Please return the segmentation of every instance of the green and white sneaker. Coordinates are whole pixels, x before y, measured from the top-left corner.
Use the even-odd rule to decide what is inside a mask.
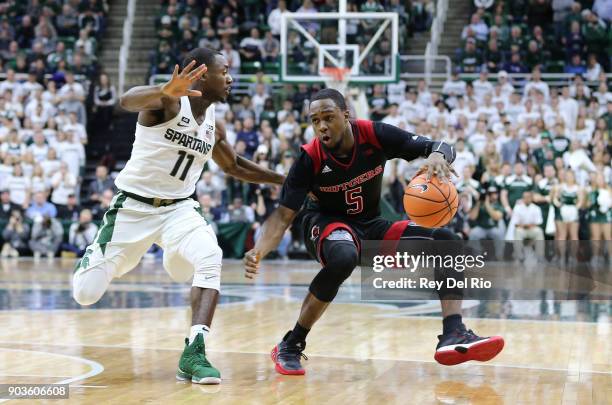
[[[193,344],[189,344],[189,339],[185,338],[185,348],[181,356],[176,376],[177,380],[185,381],[190,379],[193,383],[204,384],[220,384],[221,380],[219,371],[210,364],[206,357],[204,340],[202,334],[198,334],[192,343]]]

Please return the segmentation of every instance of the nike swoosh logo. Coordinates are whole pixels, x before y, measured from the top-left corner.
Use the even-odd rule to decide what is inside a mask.
[[[181,123],[176,124],[180,127],[188,127],[188,125],[181,125]]]
[[[215,275],[209,275],[205,276],[205,278],[206,280],[218,277]]]

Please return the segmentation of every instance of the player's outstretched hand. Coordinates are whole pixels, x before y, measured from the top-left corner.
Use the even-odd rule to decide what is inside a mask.
[[[246,253],[243,260],[245,268],[245,277],[251,279],[255,278],[258,273],[259,266],[260,260],[260,254],[253,249]]]
[[[436,176],[443,182],[450,181],[451,177],[451,174],[457,176],[456,172],[450,164],[446,160],[443,154],[433,152],[435,153],[431,153],[425,161],[422,167],[418,170],[417,176],[421,174],[425,173],[428,181],[433,177]]]
[[[199,79],[207,70],[207,66],[203,64],[194,70],[192,70],[196,62],[195,60],[190,63],[179,73],[179,64],[175,65],[174,71],[170,80],[162,86],[162,93],[168,97],[179,98],[185,96],[193,96],[198,97],[203,95],[200,91],[190,89],[192,83]]]

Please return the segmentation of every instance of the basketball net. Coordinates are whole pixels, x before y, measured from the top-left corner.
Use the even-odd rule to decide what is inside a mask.
[[[335,89],[345,96],[350,102],[349,108],[353,114],[355,118],[359,118],[364,119],[368,118],[368,105],[364,90],[359,88],[349,89],[350,73],[351,69],[339,67],[326,67],[320,70],[320,74],[324,76],[324,80],[327,88]]]
[[[325,77],[324,79],[327,87],[334,89],[345,95],[350,77],[349,73],[350,69],[349,68],[335,67],[326,67],[321,69],[320,73]]]

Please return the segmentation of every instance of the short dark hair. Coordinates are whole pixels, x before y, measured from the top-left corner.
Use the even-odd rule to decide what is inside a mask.
[[[317,100],[330,99],[334,102],[337,107],[343,111],[346,111],[348,108],[344,97],[339,91],[330,88],[326,88],[319,91],[312,97],[310,101],[312,102]]]
[[[204,64],[209,67],[214,64],[215,58],[218,55],[222,55],[220,52],[209,48],[195,48],[187,54],[183,60],[182,67],[180,68],[184,68],[195,59],[196,65],[194,68]]]

